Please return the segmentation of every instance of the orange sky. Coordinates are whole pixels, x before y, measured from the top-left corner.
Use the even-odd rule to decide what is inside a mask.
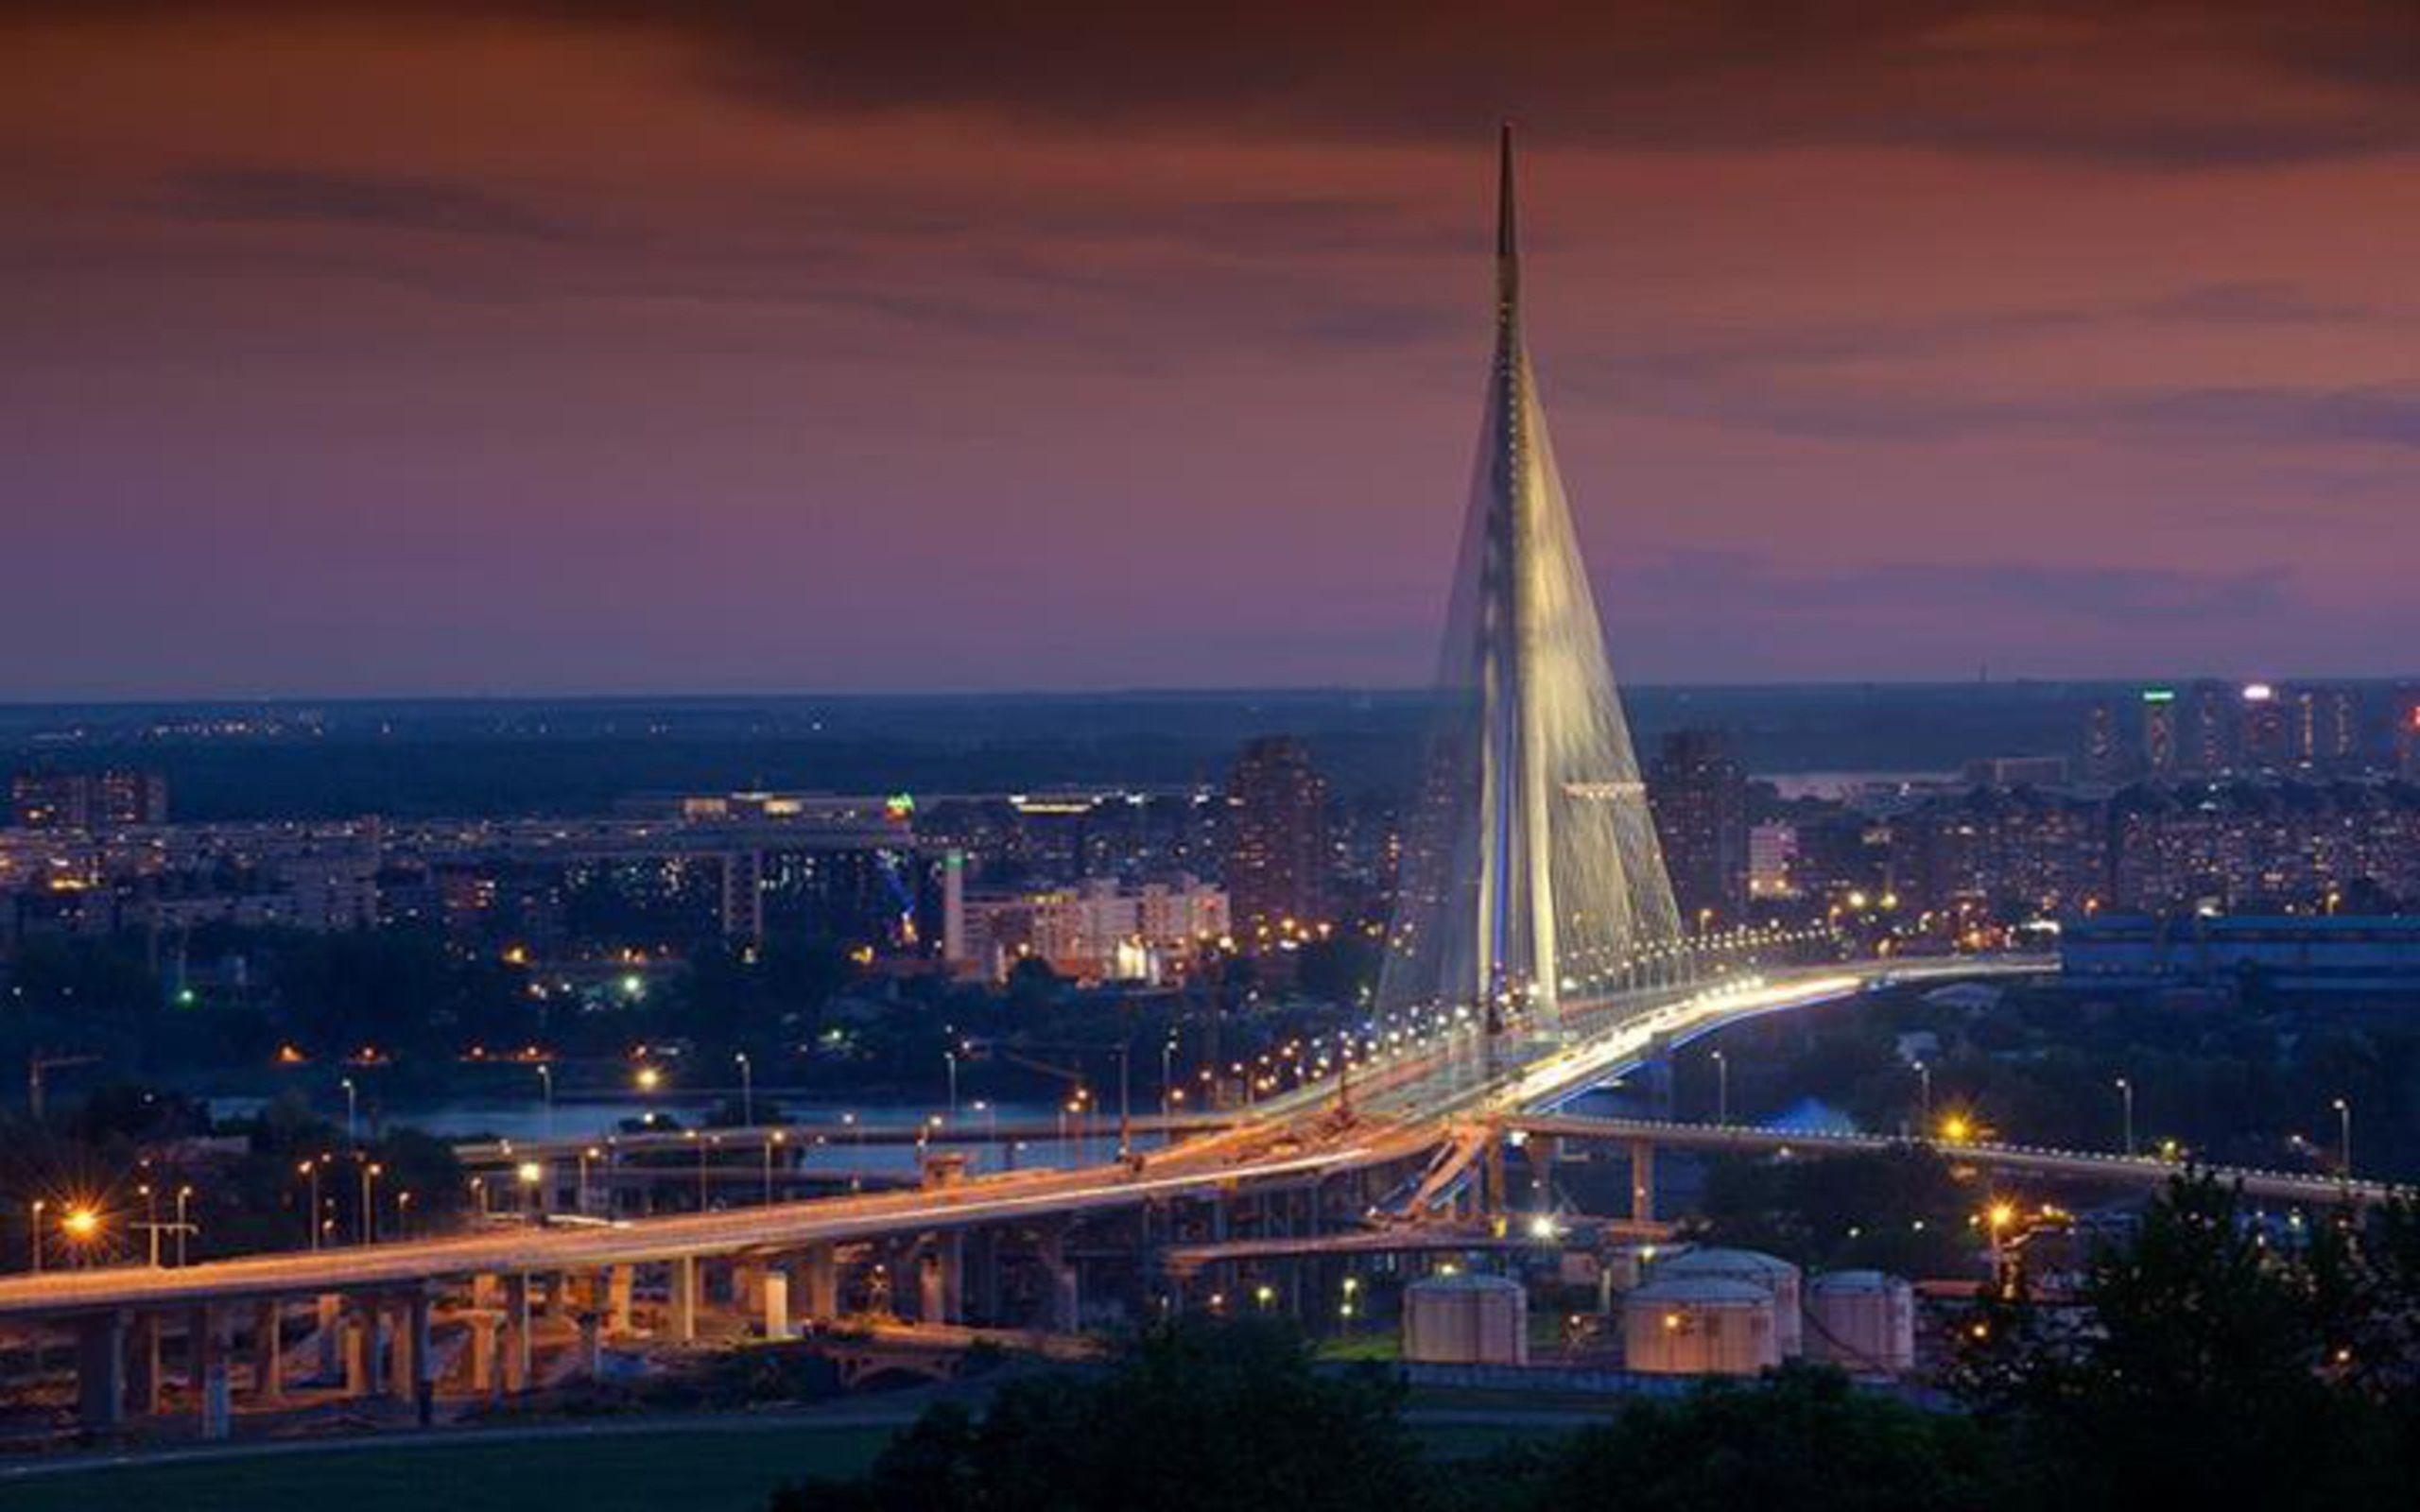
[[[868,10],[637,5],[35,6],[0,24],[0,470],[9,544],[0,633],[43,651],[0,669],[0,696],[1415,683],[1430,666],[1476,427],[1485,341],[1491,122],[1508,111],[1525,123],[1532,343],[1616,661],[1631,680],[2022,676],[2404,674],[2420,619],[2405,589],[2420,502],[2420,12],[2406,5],[2238,6],[1839,6],[1791,27],[1754,5],[1324,13],[1318,32],[1258,6],[1171,35],[1137,10],[1045,5],[1008,30],[984,7],[926,9],[915,32]]]

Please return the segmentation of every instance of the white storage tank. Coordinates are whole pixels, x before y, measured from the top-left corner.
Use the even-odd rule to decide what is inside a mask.
[[[1742,1249],[1714,1247],[1689,1250],[1656,1263],[1651,1278],[1710,1277],[1745,1281],[1762,1286],[1772,1299],[1776,1345],[1784,1358],[1798,1357],[1802,1347],[1801,1304],[1801,1277],[1797,1267],[1773,1256]]]
[[[1626,1368],[1642,1373],[1699,1375],[1754,1375],[1779,1365],[1775,1302],[1771,1289],[1755,1281],[1714,1275],[1683,1275],[1659,1278],[1630,1292],[1622,1301]]]
[[[1806,1285],[1806,1346],[1808,1354],[1856,1374],[1905,1374],[1914,1366],[1914,1306],[1912,1287],[1907,1280],[1872,1270],[1849,1270],[1820,1275]]]
[[[1527,1294],[1520,1282],[1498,1276],[1464,1273],[1431,1277],[1409,1284],[1402,1296],[1403,1357],[1406,1361],[1460,1364],[1526,1365],[1528,1361]]]

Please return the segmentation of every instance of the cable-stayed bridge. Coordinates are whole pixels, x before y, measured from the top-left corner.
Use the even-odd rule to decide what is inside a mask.
[[[1777,934],[1699,940],[1683,933],[1552,452],[1523,332],[1510,136],[1503,142],[1495,277],[1495,339],[1461,558],[1441,662],[1442,718],[1431,747],[1380,987],[1381,1013],[1407,1026],[1379,1057],[1262,1103],[1240,1120],[1103,1166],[967,1176],[942,1161],[918,1189],[775,1201],[771,1167],[804,1146],[781,1130],[719,1130],[728,1148],[762,1148],[768,1200],[748,1208],[614,1222],[575,1221],[163,1268],[135,1266],[0,1279],[0,1327],[75,1334],[82,1421],[102,1431],[161,1407],[172,1374],[188,1389],[209,1436],[228,1432],[238,1377],[249,1406],[387,1395],[429,1412],[435,1393],[485,1395],[536,1383],[544,1353],[594,1370],[609,1340],[686,1343],[738,1326],[774,1339],[853,1312],[908,1313],[927,1323],[1025,1321],[1063,1332],[1084,1322],[1089,1287],[1108,1276],[1120,1315],[1142,1316],[1184,1299],[1148,1258],[1184,1247],[1336,1233],[1461,1197],[1507,1116],[1543,1113],[1698,1033],[1860,991],[1885,969],[1781,965]],[[584,1147],[539,1144],[517,1149],[535,1206],[555,1209]],[[2041,962],[1889,966],[1893,977],[2041,968]]]

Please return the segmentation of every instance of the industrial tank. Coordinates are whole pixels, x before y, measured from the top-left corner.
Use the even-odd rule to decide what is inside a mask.
[[[1770,1288],[1755,1281],[1714,1275],[1662,1276],[1630,1292],[1622,1301],[1626,1368],[1642,1373],[1752,1375],[1779,1365],[1775,1300]]]
[[[1657,1263],[1651,1274],[1653,1279],[1707,1277],[1745,1281],[1763,1287],[1772,1300],[1775,1341],[1783,1358],[1797,1357],[1802,1349],[1801,1278],[1796,1266],[1772,1256],[1748,1250],[1718,1247],[1690,1250]]]
[[[1903,1374],[1914,1367],[1914,1311],[1912,1288],[1908,1281],[1872,1270],[1849,1270],[1820,1275],[1806,1285],[1806,1346],[1809,1354],[1854,1373]]]
[[[1523,1285],[1507,1278],[1469,1273],[1431,1277],[1407,1286],[1403,1299],[1403,1359],[1429,1363],[1520,1365],[1528,1364],[1527,1295]]]

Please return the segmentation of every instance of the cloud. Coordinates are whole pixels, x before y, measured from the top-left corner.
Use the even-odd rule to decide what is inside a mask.
[[[1852,144],[2174,167],[2224,166],[2365,154],[2420,146],[2420,7],[2398,0],[1505,0],[1479,7],[1437,0],[1232,1],[1217,6],[1135,5],[1124,0],[1055,0],[1010,8],[989,0],[829,0],[814,5],[625,0],[226,0],[216,11],[321,16],[349,8],[389,24],[502,18],[673,33],[706,44],[700,82],[742,99],[811,113],[927,107],[997,112],[1104,134],[1162,127],[1354,138],[1470,139],[1506,112],[1535,122],[1558,140],[1669,150]],[[160,0],[46,0],[52,15],[171,14],[184,8]]]
[[[558,240],[572,234],[565,225],[492,191],[434,179],[356,171],[335,172],[252,165],[218,165],[175,172],[160,185],[166,206],[177,215],[198,220],[330,225],[535,240]]]

